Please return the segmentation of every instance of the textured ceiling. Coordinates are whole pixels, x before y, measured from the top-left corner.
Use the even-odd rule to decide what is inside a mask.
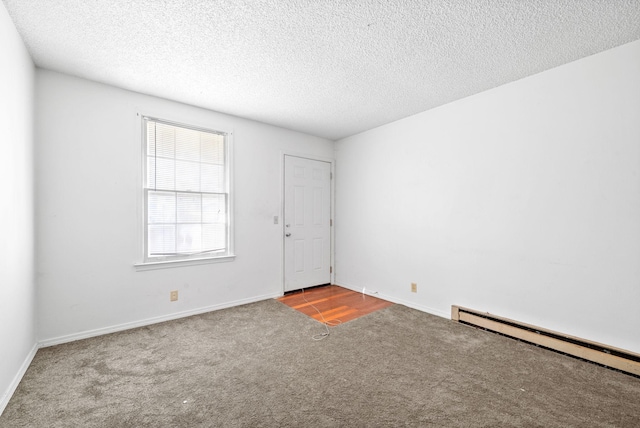
[[[37,66],[148,94],[159,96],[332,139],[339,139],[640,38],[640,0],[265,0],[259,1],[163,0],[3,0]]]

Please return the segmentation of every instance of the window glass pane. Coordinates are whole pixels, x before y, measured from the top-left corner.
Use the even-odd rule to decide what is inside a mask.
[[[151,189],[155,189],[156,187],[156,179],[155,181],[156,173],[155,167],[156,165],[156,161],[155,157],[153,157],[149,156],[148,158],[147,156],[147,168],[146,187]]]
[[[202,251],[202,224],[177,224],[178,236],[177,249],[179,253],[194,253]]]
[[[202,223],[226,223],[226,200],[225,195],[202,195]]]
[[[167,223],[175,223],[176,219],[176,198],[174,192],[158,192],[148,191],[148,224]]]
[[[176,246],[176,225],[148,225],[148,241],[149,255],[151,256],[156,255],[166,255],[175,254]]]
[[[200,180],[201,184],[201,192],[222,193],[225,191],[225,181],[224,166],[205,164],[201,164],[201,176]]]
[[[176,173],[176,190],[191,191],[197,192],[201,191],[200,186],[200,163],[187,161],[175,160]]]
[[[200,160],[200,136],[201,132],[189,129],[176,127],[175,132],[176,150],[175,159],[189,160],[199,162]]]
[[[178,194],[177,199],[177,223],[200,223],[202,220],[202,205],[201,200],[202,198],[200,194]]]
[[[220,164],[220,165],[224,164],[224,136],[216,134],[206,133],[201,133],[201,140],[202,162],[209,163]]]
[[[175,188],[175,161],[171,159],[157,158],[156,161],[156,176],[155,181],[157,189],[174,190]]]
[[[226,248],[226,228],[224,224],[202,224],[202,235],[203,247],[212,250],[222,250]]]
[[[174,158],[175,156],[175,127],[168,125],[162,123],[156,122],[155,138],[156,150],[155,156],[159,157]]]
[[[146,126],[147,149],[147,155],[155,156],[156,145],[155,141],[156,137],[155,129],[155,122],[147,121]]]

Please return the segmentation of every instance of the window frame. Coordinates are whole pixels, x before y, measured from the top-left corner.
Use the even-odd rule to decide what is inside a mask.
[[[141,262],[135,264],[136,270],[141,270],[231,261],[235,259],[234,246],[233,173],[233,132],[204,126],[160,118],[155,116],[138,113],[140,129],[139,139],[141,143],[142,152],[140,195],[141,210],[139,210],[141,230]],[[147,172],[148,168],[147,153],[147,121],[151,121],[177,127],[224,136],[224,177],[225,183],[224,192],[227,202],[226,228],[227,240],[227,250],[219,253],[174,255],[168,256],[149,256],[148,207],[148,192],[155,190],[147,187]],[[207,194],[207,192],[193,192],[199,194]],[[177,194],[182,192],[175,190]]]

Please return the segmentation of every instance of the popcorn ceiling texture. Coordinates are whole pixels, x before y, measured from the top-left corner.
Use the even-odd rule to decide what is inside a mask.
[[[158,0],[3,0],[37,66],[137,91],[336,140],[640,38],[640,0],[332,0],[264,0],[260,1]]]

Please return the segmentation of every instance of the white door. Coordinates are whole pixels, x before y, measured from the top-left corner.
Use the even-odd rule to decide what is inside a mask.
[[[331,249],[331,221],[330,217],[331,185],[331,163],[315,160],[285,155],[284,177],[284,292],[329,283],[331,279],[330,261]]]

